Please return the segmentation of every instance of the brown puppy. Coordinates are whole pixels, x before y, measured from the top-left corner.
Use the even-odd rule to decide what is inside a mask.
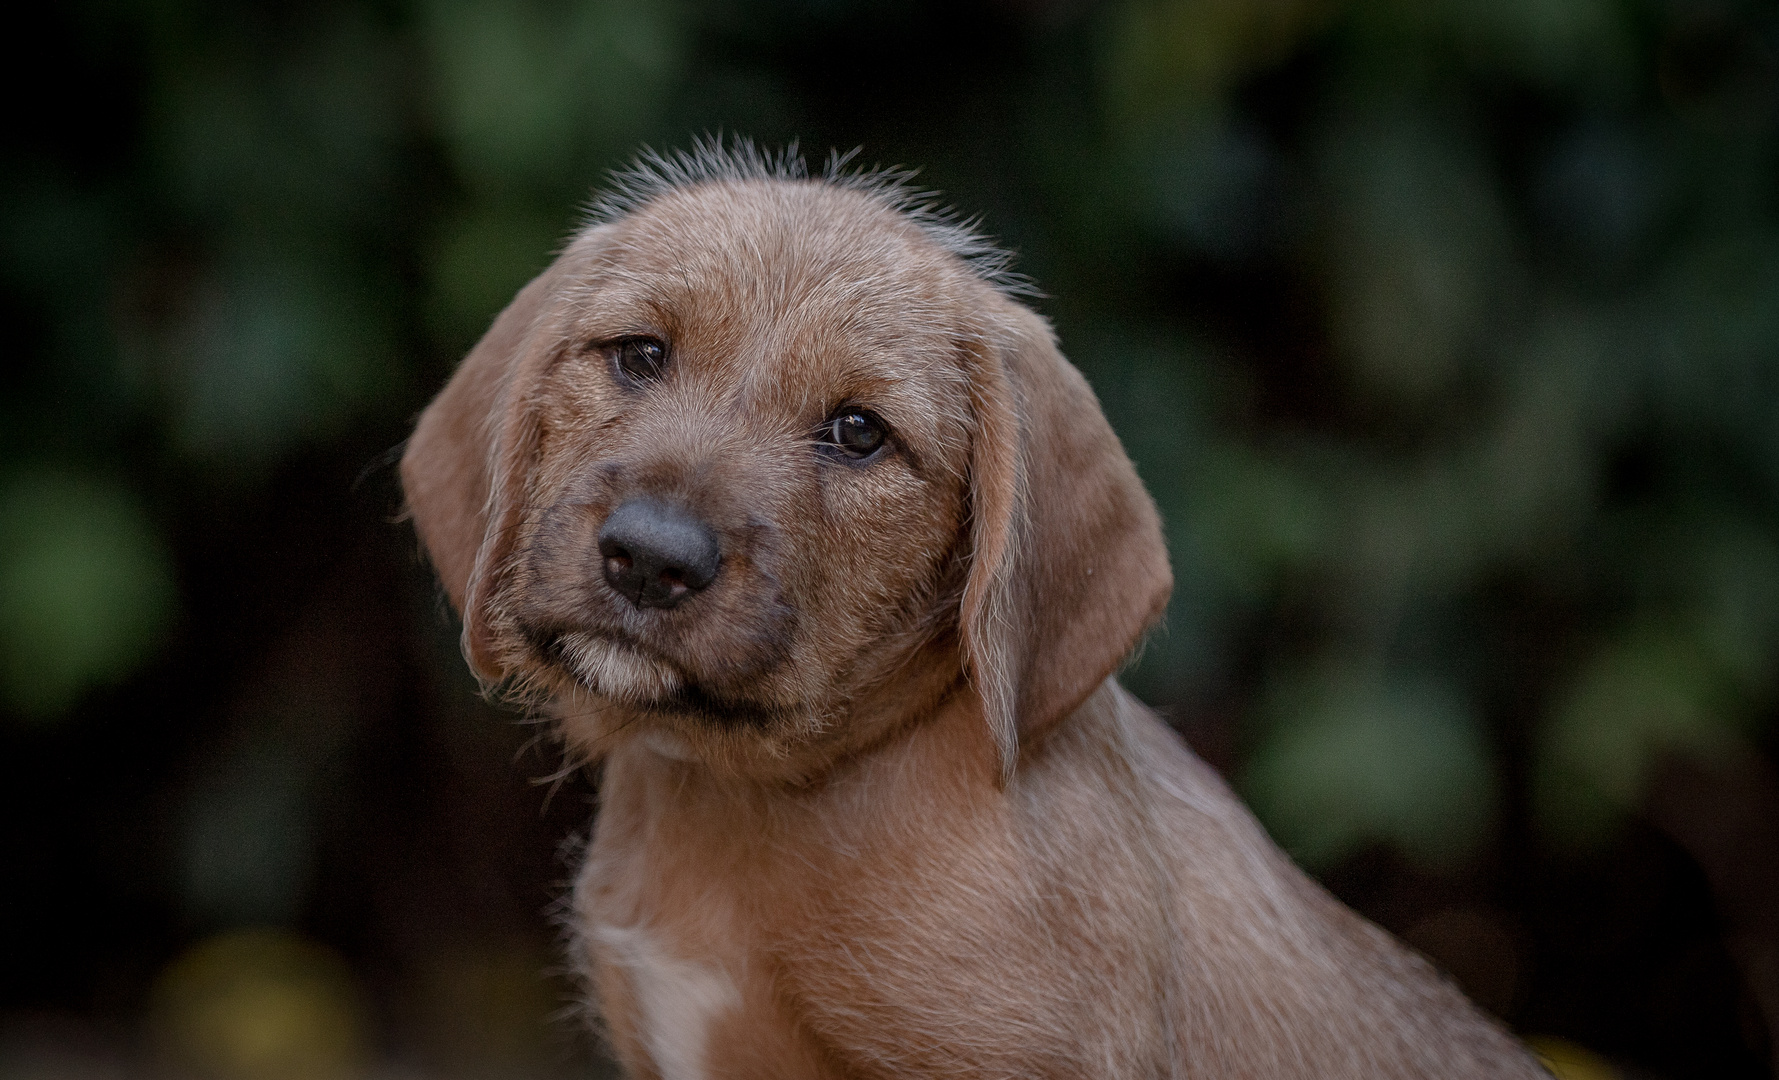
[[[1290,864],[1211,771],[1110,677],[1163,608],[1171,583],[1157,515],[1090,392],[1038,316],[1011,298],[995,251],[878,178],[804,178],[795,164],[709,147],[646,165],[499,318],[420,421],[401,466],[416,525],[464,622],[465,652],[478,675],[555,716],[574,754],[604,761],[601,812],[575,897],[577,931],[612,1041],[632,1075],[652,1077],[1529,1077],[1543,1074],[1529,1056],[1414,955],[1339,905]]]

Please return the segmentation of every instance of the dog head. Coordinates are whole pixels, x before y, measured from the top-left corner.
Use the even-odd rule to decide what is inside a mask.
[[[481,680],[532,695],[588,754],[619,736],[642,738],[664,753],[747,771],[802,775],[924,713],[964,686],[975,693],[1004,778],[1021,743],[1072,710],[1117,667],[1163,608],[1171,583],[1157,515],[1084,381],[1059,353],[1047,324],[1004,292],[979,238],[920,209],[895,184],[833,174],[818,180],[750,154],[706,150],[637,172],[627,197],[584,231],[503,312],[420,420],[402,461],[403,484],[418,532],[463,620],[464,652]]]

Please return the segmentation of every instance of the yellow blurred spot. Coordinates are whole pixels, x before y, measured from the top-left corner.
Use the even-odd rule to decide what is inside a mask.
[[[158,980],[151,1015],[151,1033],[158,1048],[177,1069],[207,1080],[350,1080],[359,1073],[364,1053],[363,1011],[357,988],[345,963],[327,948],[275,930],[229,932],[201,943],[170,964]]]
[[[1603,1057],[1583,1047],[1564,1039],[1548,1036],[1538,1036],[1527,1040],[1529,1046],[1558,1080],[1621,1080],[1621,1073]]]

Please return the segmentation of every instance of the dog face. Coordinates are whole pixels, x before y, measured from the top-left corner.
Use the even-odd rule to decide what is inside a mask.
[[[1023,727],[1073,706],[1107,675],[1158,611],[1169,584],[1154,513],[1084,384],[1055,350],[1046,327],[957,256],[951,237],[872,186],[738,173],[663,189],[621,217],[586,231],[514,301],[423,417],[402,466],[418,529],[464,618],[466,652],[481,677],[528,692],[558,717],[573,743],[594,754],[613,737],[640,737],[664,753],[752,772],[805,775],[970,685],[1006,770]],[[1067,501],[1034,508],[1023,494],[1036,478]]]
[[[946,627],[935,617],[948,590],[955,607],[970,408],[962,356],[981,330],[973,324],[958,270],[921,253],[916,230],[810,185],[670,196],[594,238],[555,335],[560,343],[533,388],[534,464],[520,479],[525,507],[488,614],[499,663],[584,709],[583,694],[599,701],[602,724],[638,722],[672,736],[661,744],[699,750],[833,734],[835,710]]]

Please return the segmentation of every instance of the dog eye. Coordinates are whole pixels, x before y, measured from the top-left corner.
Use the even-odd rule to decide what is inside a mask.
[[[668,351],[665,343],[653,337],[640,336],[621,339],[613,345],[613,363],[622,378],[632,383],[646,382],[660,378],[667,363]]]
[[[867,409],[847,408],[835,413],[826,424],[820,434],[822,441],[836,447],[849,458],[861,460],[872,456],[884,445],[888,434],[888,428],[881,419]]]

